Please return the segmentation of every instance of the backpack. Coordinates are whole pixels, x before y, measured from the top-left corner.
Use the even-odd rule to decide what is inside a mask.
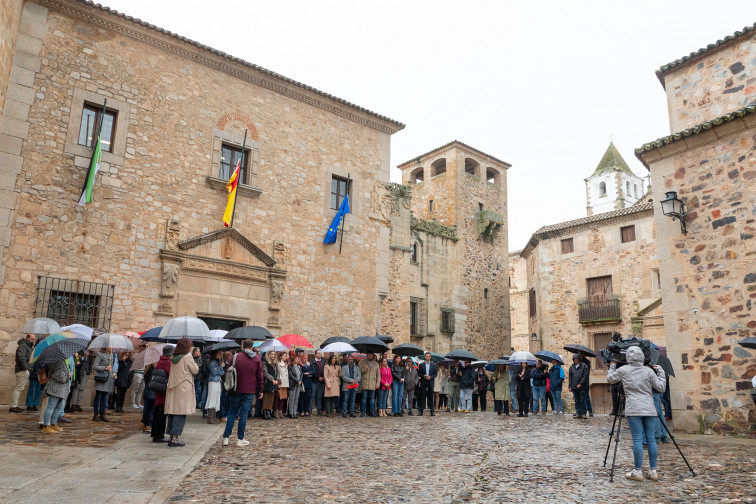
[[[46,367],[42,367],[38,369],[37,374],[37,380],[40,385],[45,385],[49,380],[49,378]]]
[[[156,369],[153,373],[150,381],[148,385],[148,389],[153,392],[161,395],[165,395],[167,391],[168,374],[165,370],[161,369]]]
[[[225,390],[230,394],[235,394],[237,390],[237,386],[238,384],[237,379],[236,360],[238,353],[233,356],[234,358],[232,364],[225,372],[224,385]]]

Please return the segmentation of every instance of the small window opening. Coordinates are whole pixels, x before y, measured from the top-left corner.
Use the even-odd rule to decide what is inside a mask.
[[[433,200],[429,200],[429,212],[433,212],[434,210],[434,202]]]
[[[496,170],[492,168],[487,168],[486,173],[486,180],[488,183],[497,184],[499,183],[499,172]]]
[[[474,175],[476,176],[478,175],[478,171],[479,163],[474,160],[471,158],[466,158],[465,161],[465,173],[470,175]]]
[[[599,196],[601,197],[606,196],[607,192],[606,191],[606,183],[602,181],[599,185]]]
[[[431,164],[433,176],[439,175],[445,173],[446,169],[446,159],[442,158],[435,161]]]

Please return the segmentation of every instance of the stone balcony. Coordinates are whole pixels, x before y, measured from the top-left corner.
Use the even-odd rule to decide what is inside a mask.
[[[501,214],[488,210],[483,210],[476,213],[478,225],[478,231],[479,235],[488,238],[492,238],[497,230],[504,225],[504,219]]]
[[[578,302],[578,312],[580,324],[585,325],[608,323],[618,323],[622,320],[621,316],[620,299],[614,299],[606,301],[592,302],[582,300]]]

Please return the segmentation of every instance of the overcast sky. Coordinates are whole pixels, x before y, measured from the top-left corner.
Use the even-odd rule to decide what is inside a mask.
[[[456,139],[513,164],[508,173],[510,250],[520,249],[539,226],[586,216],[584,179],[592,173],[612,138],[634,172],[644,177],[647,171],[635,158],[633,148],[670,133],[665,94],[654,73],[657,68],[756,22],[756,0],[616,1],[414,1],[410,0],[344,1],[138,0],[101,0],[105,5],[279,73],[406,124],[406,128],[392,137],[392,181],[401,181],[396,165]]]

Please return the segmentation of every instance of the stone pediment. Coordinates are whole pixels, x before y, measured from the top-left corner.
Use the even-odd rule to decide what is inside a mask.
[[[193,255],[199,255],[214,259],[221,259],[241,263],[253,264],[252,257],[268,267],[274,267],[277,262],[234,228],[225,228],[203,234],[178,243],[177,249],[185,252],[191,250]]]

